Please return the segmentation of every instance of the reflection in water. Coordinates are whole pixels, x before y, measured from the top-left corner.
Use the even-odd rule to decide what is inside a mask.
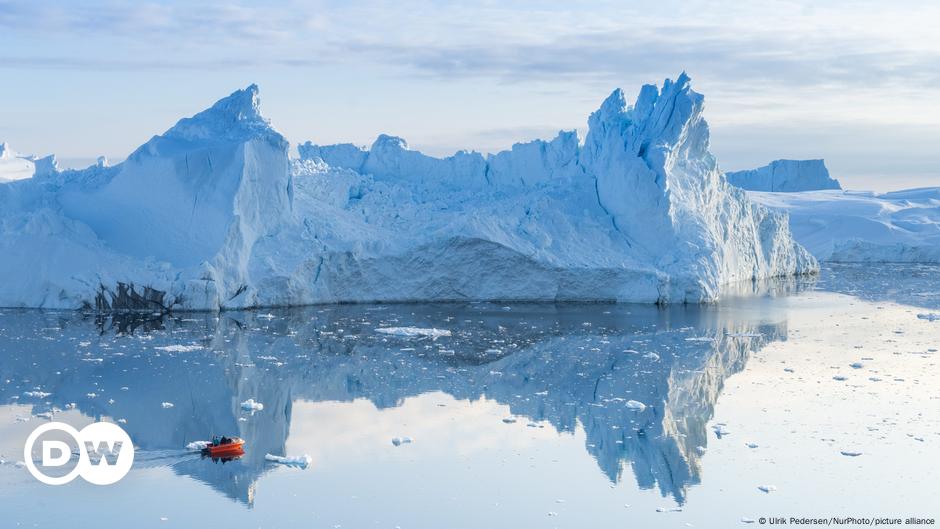
[[[940,263],[823,263],[821,276],[816,286],[819,290],[841,293],[875,302],[887,301],[927,308],[940,309],[940,290],[937,280],[940,275]]]
[[[264,460],[265,453],[284,454],[293,402],[367,399],[380,409],[398,406],[404,398],[438,390],[459,399],[490,399],[509,406],[512,413],[532,421],[546,421],[560,432],[574,432],[579,424],[586,433],[586,448],[608,479],[618,483],[628,465],[640,487],[654,488],[682,503],[688,487],[701,479],[700,457],[707,444],[706,426],[726,378],[742,369],[751,354],[770,341],[786,339],[786,325],[761,312],[758,299],[746,311],[737,305],[659,307],[620,305],[430,305],[335,306],[277,311],[187,315],[175,318],[124,316],[104,319],[71,314],[4,310],[0,345],[5,357],[0,367],[0,404],[33,404],[33,414],[73,406],[86,416],[128,420],[124,426],[139,448],[135,467],[171,466],[176,473],[208,484],[231,498],[252,506],[255,486],[272,465]],[[243,458],[217,465],[181,449],[189,442],[216,434],[239,435],[249,448]],[[384,325],[447,328],[453,335],[435,340],[396,337],[374,332]],[[250,397],[264,404],[264,412],[251,416],[239,406]],[[37,389],[51,394],[45,398],[24,395]],[[646,404],[645,410],[628,405],[628,400]]]

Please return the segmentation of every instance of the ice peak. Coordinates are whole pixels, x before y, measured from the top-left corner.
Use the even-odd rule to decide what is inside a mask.
[[[8,159],[14,157],[16,153],[12,150],[7,142],[0,142],[0,159]]]
[[[373,143],[371,150],[386,149],[392,149],[409,150],[406,140],[400,137],[384,134],[380,134]]]
[[[225,139],[233,139],[274,133],[283,142],[283,138],[270,125],[269,121],[261,115],[259,90],[257,85],[252,84],[244,89],[237,90],[228,96],[219,100],[209,108],[189,118],[182,119],[164,135],[168,137],[190,140]]]

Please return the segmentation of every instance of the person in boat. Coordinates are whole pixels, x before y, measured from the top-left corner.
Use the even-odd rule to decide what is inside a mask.
[[[219,444],[223,445],[230,444],[233,442],[232,439],[225,436],[222,436]]]
[[[218,446],[221,444],[221,440],[220,436],[216,435],[213,435],[212,440],[211,442],[212,446]]]

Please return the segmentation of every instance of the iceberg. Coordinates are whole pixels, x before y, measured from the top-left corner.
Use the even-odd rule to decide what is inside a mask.
[[[8,143],[4,142],[0,144],[0,183],[8,182],[30,178],[37,175],[43,175],[58,171],[58,166],[54,155],[50,155],[45,157],[38,157],[31,155],[23,155],[13,150]]]
[[[751,199],[768,207],[789,214],[792,235],[819,260],[837,262],[899,262],[940,263],[940,187],[903,190],[881,194],[865,191],[825,191],[786,193],[748,192]]]
[[[724,173],[730,185],[751,191],[776,192],[794,192],[833,189],[843,189],[837,179],[831,178],[823,159],[803,160],[782,160],[776,160],[765,166],[756,169]]]
[[[290,159],[288,141],[262,116],[257,85],[238,91],[146,142],[124,161],[110,166],[105,159],[83,170],[45,170],[0,186],[0,275],[18,278],[0,287],[0,306],[113,310],[213,310],[342,302],[482,300],[566,301],[585,300],[661,303],[716,301],[730,284],[817,271],[817,261],[792,238],[786,215],[761,206],[727,183],[709,149],[709,128],[703,116],[704,100],[684,73],[673,81],[643,87],[634,105],[627,106],[622,90],[615,90],[589,118],[589,131],[582,142],[575,132],[561,132],[555,139],[514,145],[510,150],[488,156],[464,151],[439,159],[411,150],[403,139],[381,134],[371,147],[299,145],[299,159]]]

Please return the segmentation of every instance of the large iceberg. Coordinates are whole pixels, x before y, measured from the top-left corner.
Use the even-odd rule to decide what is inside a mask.
[[[726,173],[727,180],[734,186],[751,191],[776,192],[794,192],[835,189],[842,189],[838,180],[831,178],[823,159],[801,160],[789,160],[781,159],[756,169],[731,172]]]
[[[786,216],[751,202],[743,192],[727,184],[708,148],[708,127],[702,115],[704,98],[692,90],[685,73],[674,82],[645,86],[631,108],[617,89],[589,119],[589,133],[582,144],[574,132],[563,132],[551,142],[534,141],[491,156],[462,152],[440,160],[409,149],[402,139],[383,135],[367,151],[350,145],[301,145],[299,161],[288,158],[288,141],[260,114],[258,89],[252,84],[150,140],[117,166],[101,163],[83,170],[50,171],[0,186],[0,274],[10,279],[0,289],[0,306],[156,310],[233,308],[337,302],[468,300],[599,300],[645,302],[700,302],[716,300],[727,285],[816,271],[816,260],[791,238]]]

